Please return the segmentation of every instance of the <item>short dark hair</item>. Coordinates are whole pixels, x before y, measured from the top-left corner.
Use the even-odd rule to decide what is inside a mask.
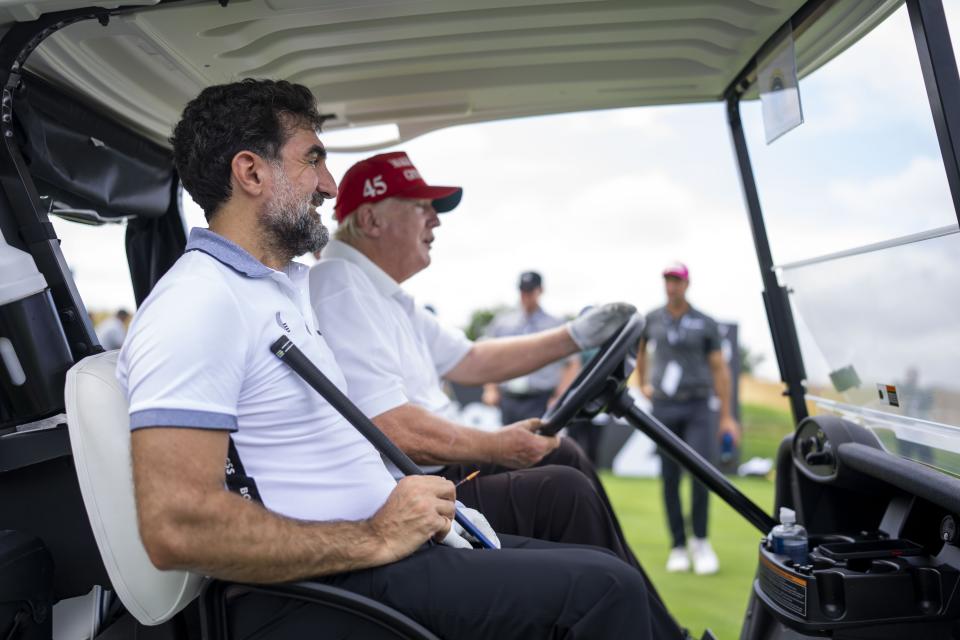
[[[298,128],[311,128],[319,132],[324,118],[318,113],[314,96],[305,86],[284,81],[262,80],[248,78],[238,82],[208,87],[187,104],[170,140],[173,147],[174,162],[184,187],[203,210],[208,221],[231,194],[230,178],[232,158],[241,151],[251,151],[269,160],[277,160],[282,147]]]

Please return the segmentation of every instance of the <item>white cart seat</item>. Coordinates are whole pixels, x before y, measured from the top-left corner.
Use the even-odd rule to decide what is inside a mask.
[[[157,625],[171,618],[198,595],[204,581],[204,577],[184,571],[160,571],[153,566],[141,541],[138,529],[132,474],[128,404],[115,376],[118,351],[110,351],[85,358],[70,369],[66,377],[65,400],[70,440],[81,492],[98,547],[115,592],[129,612],[144,625]]]

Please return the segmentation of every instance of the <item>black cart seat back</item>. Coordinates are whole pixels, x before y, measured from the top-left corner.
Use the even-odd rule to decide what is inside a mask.
[[[128,611],[143,625],[157,625],[169,619],[197,597],[205,581],[204,577],[185,571],[159,571],[151,562],[139,536],[132,474],[128,404],[115,375],[118,351],[110,351],[85,358],[71,368],[66,377],[65,400],[70,438],[80,489],[96,542],[114,590]]]
[[[52,633],[53,578],[53,562],[47,549],[38,538],[13,530],[0,530],[0,638],[14,638],[18,640],[46,640]]]

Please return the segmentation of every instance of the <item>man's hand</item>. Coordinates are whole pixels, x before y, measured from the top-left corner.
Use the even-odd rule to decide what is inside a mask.
[[[577,318],[567,323],[566,327],[572,339],[581,350],[589,349],[600,346],[636,312],[636,308],[631,304],[620,302],[610,303],[591,309]]]
[[[443,540],[450,528],[455,514],[455,489],[453,483],[437,476],[425,475],[403,477],[391,493],[386,502],[369,521],[372,528],[383,543],[385,563],[396,561],[407,556],[429,539]]]
[[[483,386],[482,401],[485,405],[492,406],[498,406],[500,402],[500,394],[499,387],[495,384],[488,383]]]
[[[720,416],[718,428],[718,437],[722,440],[724,434],[728,433],[731,435],[734,446],[738,446],[740,441],[740,427],[736,420],[730,415]]]
[[[655,392],[654,387],[650,384],[643,384],[641,387],[641,391],[647,398],[652,400]]]
[[[507,426],[495,433],[494,451],[492,457],[494,463],[511,468],[527,468],[537,463],[549,453],[558,447],[560,442],[558,436],[545,436],[534,433],[543,426],[540,419],[528,419]]]

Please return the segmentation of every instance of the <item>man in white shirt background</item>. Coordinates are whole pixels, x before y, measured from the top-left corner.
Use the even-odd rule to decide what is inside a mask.
[[[115,314],[102,321],[96,328],[97,335],[102,347],[107,350],[119,349],[122,345],[126,336],[130,314],[124,309],[119,309]]]
[[[459,187],[428,186],[405,152],[391,152],[363,160],[349,169],[341,182],[335,213],[339,224],[334,237],[310,273],[310,295],[318,323],[346,377],[350,397],[397,445],[428,471],[457,482],[479,467],[480,476],[458,488],[458,500],[482,511],[496,531],[557,541],[604,546],[640,569],[627,544],[595,469],[577,445],[568,439],[538,435],[539,419],[522,420],[490,434],[451,421],[451,402],[441,389],[441,378],[468,386],[502,381],[535,371],[547,364],[600,344],[634,313],[633,306],[620,303],[599,307],[567,324],[533,334],[470,342],[462,333],[444,327],[399,285],[430,264],[430,250],[439,221],[438,214],[456,208],[463,193]]]
[[[569,357],[562,361],[556,361],[528,374],[498,384],[488,383],[483,386],[483,402],[490,405],[499,406],[504,425],[527,418],[542,416],[548,407],[558,399],[580,372],[580,360],[578,355]],[[533,334],[562,325],[563,320],[546,312],[539,303],[543,292],[543,279],[540,273],[528,270],[520,275],[518,287],[520,302],[518,307],[499,312],[487,327],[483,335],[492,338]]]

